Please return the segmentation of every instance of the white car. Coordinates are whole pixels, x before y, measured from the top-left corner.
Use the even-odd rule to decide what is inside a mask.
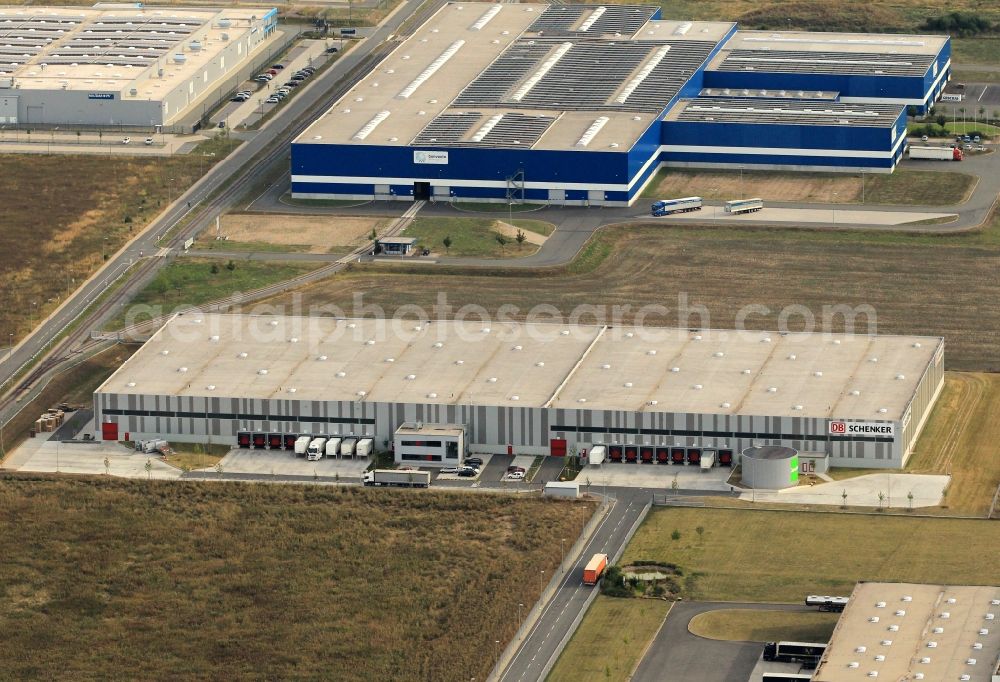
[[[122,145],[126,145],[130,144],[131,140],[130,137],[124,137],[121,141]]]
[[[146,137],[144,143],[147,147],[153,145],[154,141],[152,137]]]
[[[457,467],[444,467],[439,470],[439,474],[457,474],[461,470]]]
[[[525,477],[525,473],[522,471],[516,471],[508,474],[507,475],[508,480],[523,480]]]

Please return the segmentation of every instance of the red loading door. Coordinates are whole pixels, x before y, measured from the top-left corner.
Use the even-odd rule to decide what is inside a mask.
[[[636,446],[625,446],[625,458],[627,462],[631,462],[633,463],[637,461],[638,449]]]
[[[287,450],[293,450],[296,439],[297,441],[297,436],[294,434],[284,434],[284,448]]]
[[[701,451],[698,449],[690,449],[687,454],[688,458],[688,462],[693,465],[696,465],[700,463],[701,455]]]
[[[609,457],[611,461],[617,462],[621,462],[622,458],[622,446],[610,446],[609,451]]]
[[[654,449],[651,447],[643,447],[640,451],[641,461],[644,463],[652,463],[654,455]]]
[[[732,464],[733,458],[733,454],[731,450],[720,450],[719,457],[719,461],[720,465],[724,466],[728,466]]]
[[[239,432],[237,440],[238,446],[242,448],[246,448],[250,446],[250,434],[246,432]]]
[[[268,444],[269,448],[274,449],[278,449],[282,447],[282,436],[279,434],[269,434],[268,439]]]
[[[113,422],[102,423],[102,439],[106,441],[118,441],[118,424]]]
[[[566,439],[550,439],[550,455],[552,456],[565,457],[567,453],[567,443]]]
[[[656,458],[658,463],[663,464],[668,463],[669,459],[669,448],[656,448]]]
[[[685,455],[685,452],[683,448],[675,448],[671,450],[671,459],[674,464],[683,464]]]

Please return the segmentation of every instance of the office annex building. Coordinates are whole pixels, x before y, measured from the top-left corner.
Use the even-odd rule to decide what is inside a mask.
[[[937,99],[949,79],[951,46],[948,36],[926,36],[740,31],[734,23],[664,20],[658,6],[452,3],[441,9],[292,143],[292,190],[295,197],[420,200],[522,201],[582,205],[629,205],[661,165],[892,172],[904,152],[907,106],[923,110]]]
[[[942,387],[944,342],[941,338],[721,331],[545,324],[218,315],[191,313],[171,319],[95,393],[95,418],[105,439],[163,437],[170,440],[237,444],[237,433],[254,434],[255,441],[285,443],[290,435],[369,436],[383,450],[403,424],[443,425],[464,430],[471,452],[560,455],[602,444],[644,457],[650,447],[660,463],[662,450],[712,448],[735,454],[755,445],[778,445],[828,456],[831,466],[902,467]]]

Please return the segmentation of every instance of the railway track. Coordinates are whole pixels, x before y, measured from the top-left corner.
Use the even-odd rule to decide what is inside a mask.
[[[400,40],[409,35],[432,14],[445,4],[445,0],[434,0],[423,5],[412,14],[398,32],[366,54],[338,83],[305,109],[290,125],[274,134],[273,138],[228,180],[215,178],[219,186],[190,212],[178,216],[162,227],[162,234],[170,234],[166,247],[172,251],[208,226],[211,220],[227,211],[263,176],[276,165],[283,162],[290,143],[392,51]],[[80,322],[63,338],[0,399],[0,419],[6,422],[17,413],[16,406],[41,381],[70,362],[108,342],[90,338],[90,328],[104,320],[118,307],[125,304],[133,296],[129,286],[121,286],[92,309],[88,308],[66,326]],[[360,249],[344,259],[292,279],[239,296],[217,301],[209,306],[219,309],[235,303],[262,298],[305,283],[328,276],[346,267],[349,258],[355,258],[365,250]],[[151,256],[121,273],[132,284],[148,282],[169,260],[161,256]],[[203,182],[210,184],[213,173],[226,165],[224,161],[208,172],[195,186]],[[12,373],[12,379],[24,370],[23,366]],[[154,220],[146,232],[153,231],[158,220]],[[189,218],[187,224],[177,230],[177,225]],[[268,135],[271,131],[266,129],[259,134]]]

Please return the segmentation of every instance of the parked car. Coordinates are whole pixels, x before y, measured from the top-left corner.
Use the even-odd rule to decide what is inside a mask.
[[[456,474],[460,471],[459,467],[444,467],[439,470],[439,473],[444,474]]]
[[[297,81],[291,80],[284,84],[285,87],[294,88],[299,86],[301,84]]]
[[[276,75],[277,75],[278,71],[277,69],[271,68],[266,73],[273,76]]]
[[[508,473],[506,477],[510,480],[524,480],[525,476],[525,472],[521,471],[515,471],[517,472]]]
[[[280,102],[279,98],[276,98],[278,97],[272,95],[265,100],[265,103],[274,104],[276,104]]]
[[[507,468],[507,473],[512,473],[519,472],[523,473],[527,470],[523,467],[517,466],[512,465]]]
[[[465,458],[464,463],[465,465],[470,466],[481,467],[483,463],[482,459],[478,457],[471,457],[469,458]]]
[[[327,54],[331,54],[336,53],[340,50],[336,47],[327,47],[324,52]]]
[[[923,142],[927,142],[929,138],[928,137],[926,134],[924,136],[923,134],[921,139]]]
[[[130,137],[126,137],[122,138],[121,142],[123,145],[127,145],[130,144],[131,140]]]
[[[278,63],[271,65],[271,68],[275,70],[283,70],[285,67],[285,65],[281,63]]]
[[[458,471],[457,475],[461,477],[474,477],[478,475],[478,470],[469,468],[464,468]]]
[[[313,74],[316,70],[314,67],[308,66],[303,68],[299,70],[304,73]]]
[[[154,140],[152,137],[149,137],[145,138],[144,143],[146,146],[150,146],[154,144]]]
[[[973,142],[977,143],[977,144],[981,142],[981,138],[979,135],[975,135],[973,138]]]
[[[240,102],[240,103],[244,102],[249,98],[238,94],[231,98],[230,102]]]
[[[279,93],[290,94],[291,90],[290,88],[286,86],[282,86],[275,91]]]
[[[962,136],[962,141],[967,143],[970,142],[971,142],[971,137],[967,134]]]

